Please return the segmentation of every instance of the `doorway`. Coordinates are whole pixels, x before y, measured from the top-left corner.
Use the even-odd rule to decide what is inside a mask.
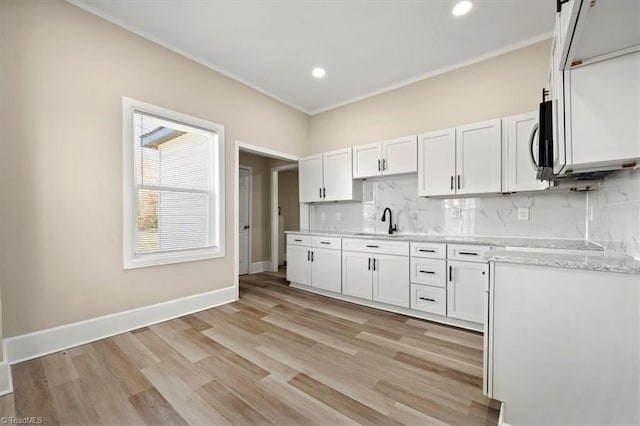
[[[245,275],[250,272],[251,256],[250,250],[251,244],[251,203],[252,181],[252,172],[251,167],[245,166],[238,166],[239,179],[238,220],[239,225],[238,236],[239,251],[238,266],[239,275]]]

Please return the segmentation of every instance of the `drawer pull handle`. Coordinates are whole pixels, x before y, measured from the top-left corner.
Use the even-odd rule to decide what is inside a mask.
[[[420,252],[435,253],[436,251],[437,250],[429,249],[418,249],[419,253]]]
[[[435,272],[433,271],[420,270],[419,272],[421,273],[430,274],[435,274]]]
[[[476,256],[479,254],[475,252],[462,252],[462,251],[458,253],[461,255],[471,255]]]
[[[379,248],[379,246],[377,245],[366,245],[367,248]]]
[[[294,239],[295,242],[302,242],[302,240],[300,239]]]
[[[423,297],[419,297],[420,301],[421,300],[432,302],[435,302],[435,299]]]
[[[328,245],[332,244],[330,242],[322,241],[321,240],[320,244],[324,244]]]

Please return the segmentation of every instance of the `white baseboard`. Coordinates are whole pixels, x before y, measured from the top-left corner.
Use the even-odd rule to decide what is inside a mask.
[[[0,362],[0,396],[13,392],[13,388],[11,372],[9,364],[6,362]]]
[[[350,302],[361,305],[383,310],[417,318],[436,322],[457,327],[479,332],[484,332],[483,325],[466,321],[411,309],[363,299],[312,287],[293,282],[291,282],[290,287],[306,291],[341,300]]]
[[[238,292],[236,287],[227,287],[221,289],[143,307],[39,331],[27,334],[4,339],[4,361],[10,365],[115,335],[217,306],[238,300]]]
[[[263,261],[259,262],[254,262],[250,264],[250,268],[249,273],[252,274],[258,273],[266,271],[270,271],[271,266],[271,262],[269,261]]]

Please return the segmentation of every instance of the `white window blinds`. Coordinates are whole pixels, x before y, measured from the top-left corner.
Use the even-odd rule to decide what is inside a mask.
[[[137,222],[134,251],[138,254],[179,251],[213,247],[216,243],[216,206],[212,204],[217,186],[214,171],[218,139],[216,133],[141,112],[135,110],[133,118],[134,137],[135,197],[134,204],[137,214]]]

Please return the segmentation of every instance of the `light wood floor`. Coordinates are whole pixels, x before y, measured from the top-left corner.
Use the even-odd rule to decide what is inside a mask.
[[[237,425],[260,424],[305,425],[380,424],[436,425],[449,424],[471,425],[497,424],[499,404],[482,396],[482,335],[346,303],[288,288],[281,273],[264,273],[241,277],[240,301],[12,366],[15,394],[0,398],[0,416],[41,416],[46,424],[178,424]]]

